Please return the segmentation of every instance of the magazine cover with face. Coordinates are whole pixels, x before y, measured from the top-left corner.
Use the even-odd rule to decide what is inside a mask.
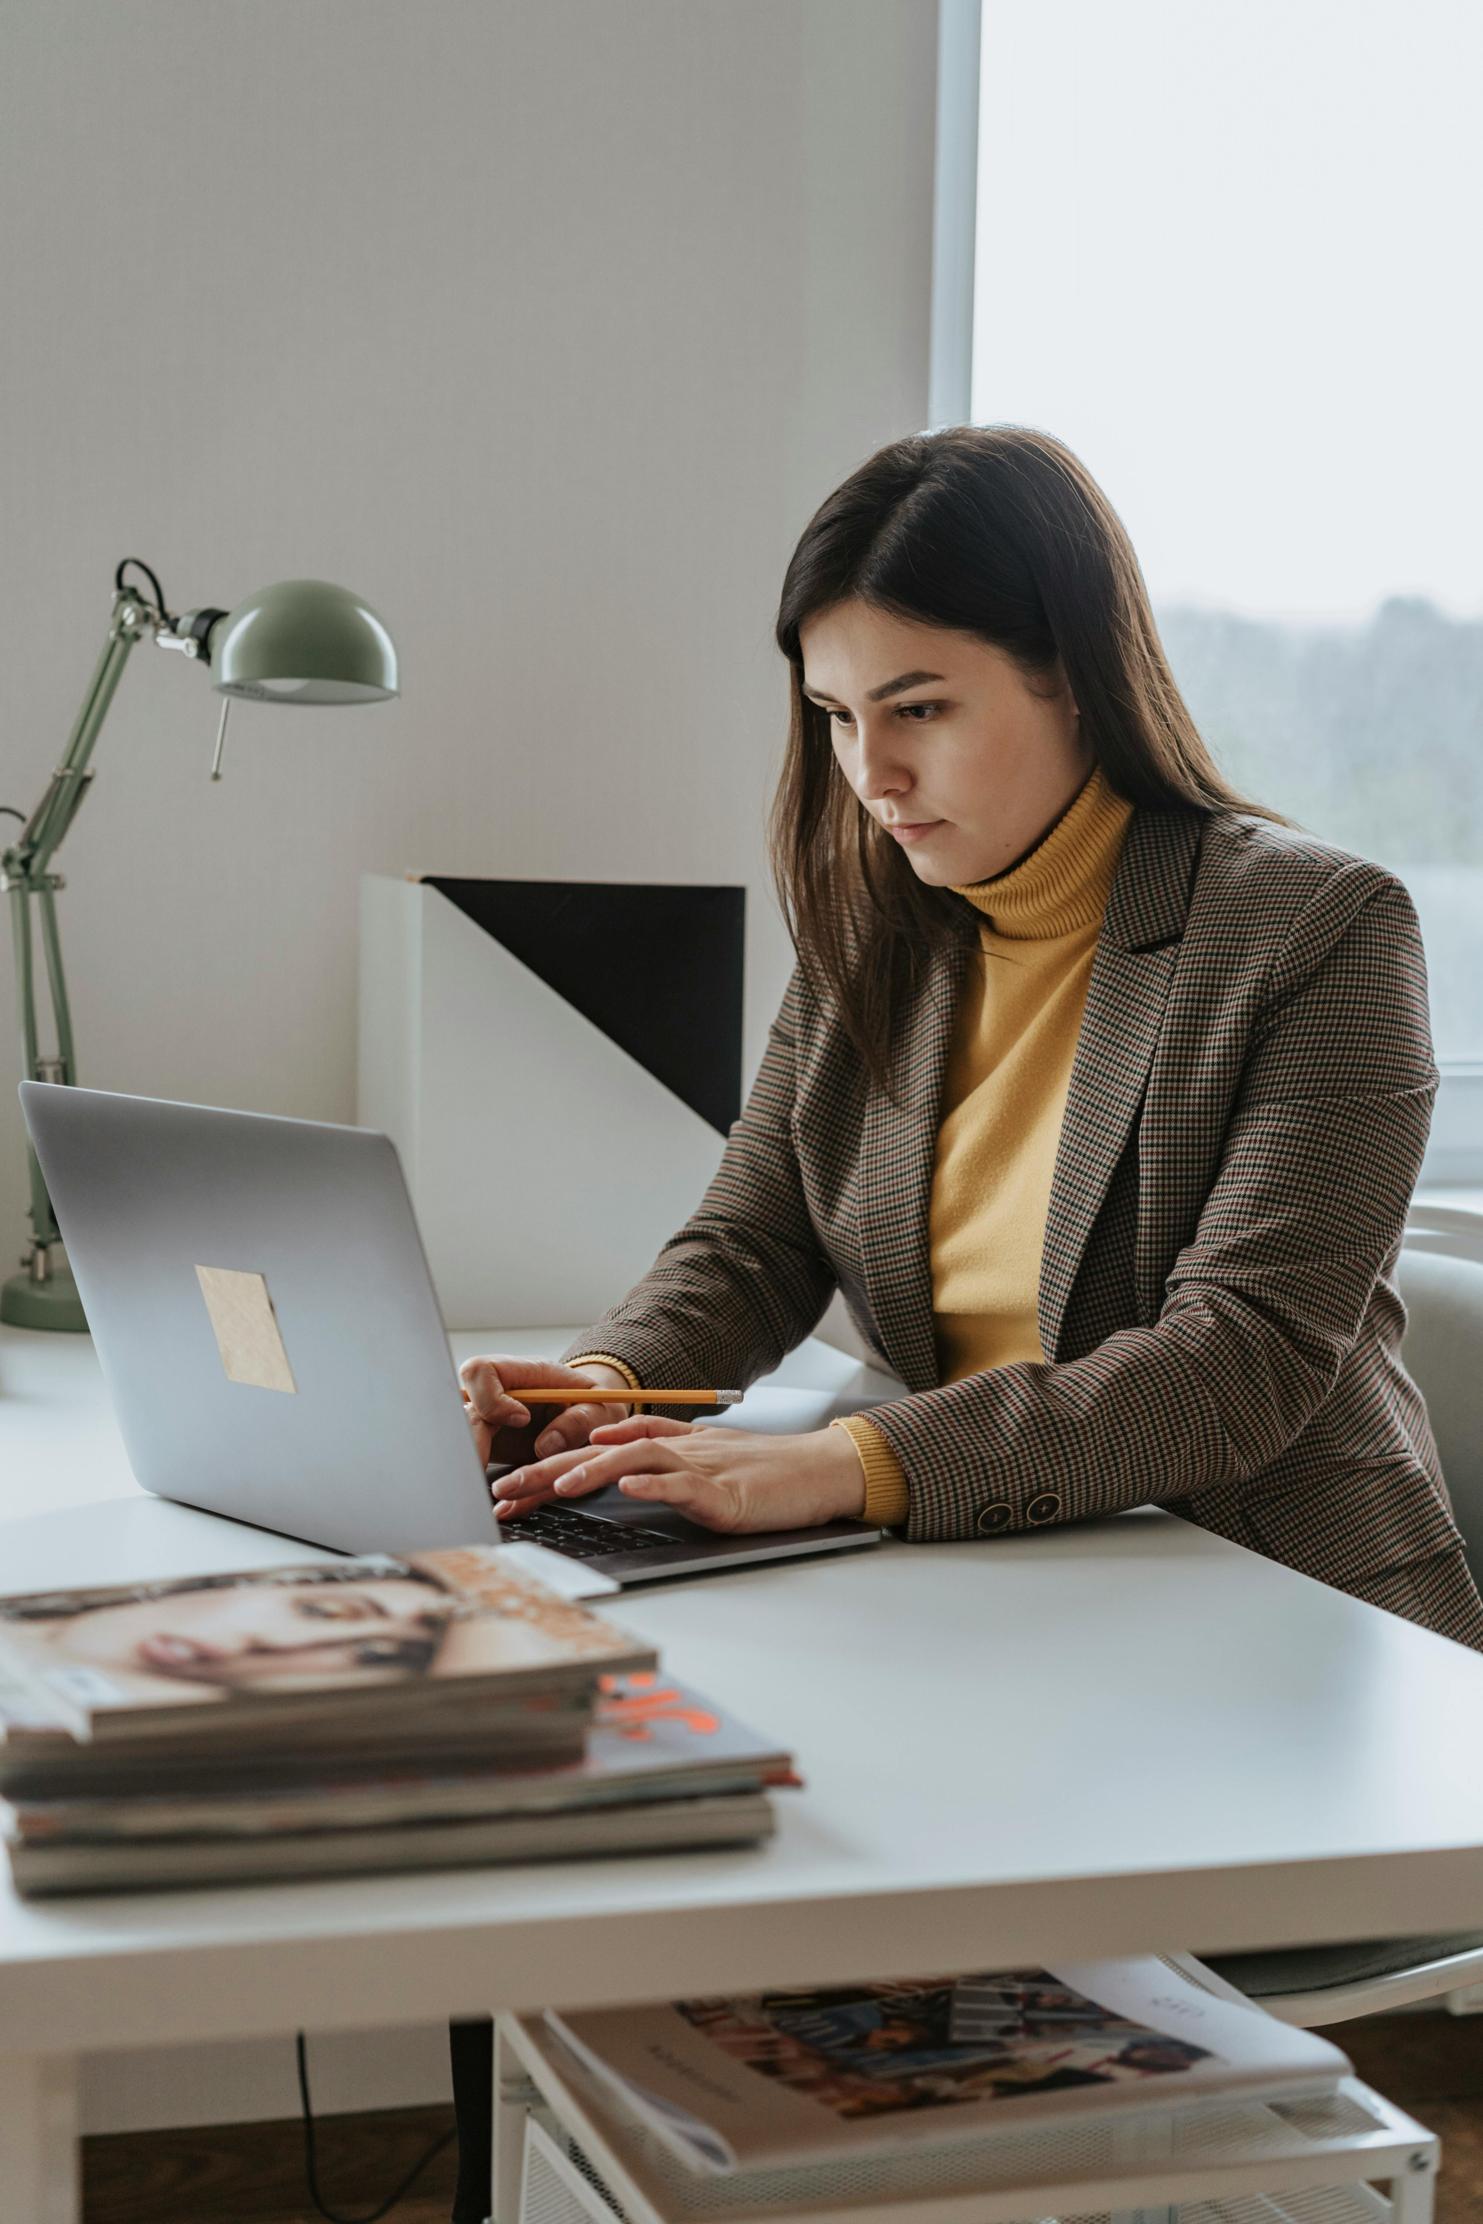
[[[1261,2097],[1289,2099],[1331,2090],[1352,2065],[1330,2042],[1283,2024],[1259,2009],[1213,1996],[1156,1957],[680,2000],[644,2007],[545,2014],[558,2040],[691,2169],[722,2171],[821,2161],[914,2143],[940,2144],[1034,2121]]]
[[[365,1701],[396,1710],[423,1707],[445,1720],[451,1703],[535,1688],[550,1690],[593,1684],[601,1673],[653,1667],[657,1652],[577,1602],[559,1597],[494,1546],[471,1546],[125,1585],[0,1597],[0,1664],[81,1739],[191,1729],[213,1710],[236,1722],[288,1707],[298,1712]]]

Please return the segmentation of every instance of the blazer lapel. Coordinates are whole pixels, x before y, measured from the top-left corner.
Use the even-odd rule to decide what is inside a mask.
[[[1038,1291],[1038,1328],[1047,1358],[1054,1361],[1067,1302],[1096,1215],[1141,1104],[1160,1029],[1187,908],[1204,815],[1139,809],[1129,821],[1093,960],[1053,1174]],[[859,1180],[861,1249],[870,1303],[883,1354],[910,1391],[938,1383],[929,1248],[929,1214],[942,1084],[958,999],[971,951],[964,946],[934,950],[922,989],[904,1019],[895,1072],[902,1102],[897,1107],[874,1085],[868,1089]]]
[[[1067,1303],[1098,1211],[1141,1107],[1182,939],[1205,815],[1138,809],[1128,824],[1093,961],[1055,1161],[1042,1254],[1037,1319],[1046,1359],[1055,1362]]]
[[[925,983],[904,1014],[892,1072],[901,1101],[895,1105],[873,1081],[868,1084],[858,1182],[860,1210],[859,1238],[867,1292],[882,1351],[892,1370],[912,1391],[934,1388],[938,1379],[929,1258],[929,1213],[941,1095],[955,1012],[971,949],[947,944],[931,950]]]

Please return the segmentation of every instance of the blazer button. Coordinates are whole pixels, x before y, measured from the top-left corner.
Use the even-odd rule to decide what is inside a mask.
[[[976,1526],[978,1533],[986,1535],[999,1533],[1009,1526],[1013,1518],[1013,1509],[1009,1504],[1000,1502],[984,1507],[977,1517]]]
[[[1048,1492],[1038,1496],[1030,1502],[1026,1509],[1026,1519],[1030,1524],[1044,1524],[1054,1519],[1061,1509],[1061,1497],[1057,1494]]]

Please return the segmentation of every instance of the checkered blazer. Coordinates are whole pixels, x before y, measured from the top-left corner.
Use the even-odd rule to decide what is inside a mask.
[[[1465,1568],[1423,1399],[1397,1356],[1406,1316],[1394,1273],[1437,1091],[1420,926],[1404,884],[1377,864],[1246,813],[1139,810],[1129,820],[1093,961],[1049,1198],[1037,1306],[1045,1362],[1017,1361],[943,1384],[935,1351],[927,1222],[941,1089],[967,948],[938,950],[902,1021],[893,1060],[900,1105],[870,1083],[836,1015],[794,968],[748,1100],[704,1198],[637,1285],[567,1352],[610,1351],[652,1384],[751,1383],[812,1332],[837,1285],[861,1336],[909,1393],[869,1410],[905,1470],[911,1541],[999,1535],[1155,1503],[1304,1572],[1483,1646],[1483,1610]]]

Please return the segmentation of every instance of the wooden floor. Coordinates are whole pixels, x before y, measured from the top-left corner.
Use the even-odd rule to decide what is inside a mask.
[[[307,2191],[302,2125],[293,2121],[90,2138],[83,2141],[83,2212],[85,2224],[324,2224]],[[379,2207],[421,2154],[454,2122],[450,2106],[315,2118],[319,2191],[326,2207],[342,2216],[361,2217]],[[454,2146],[451,2141],[388,2216],[385,2224],[447,2224],[456,2177]]]
[[[1442,2167],[1437,2191],[1436,2224],[1483,2224],[1483,2016],[1455,2017],[1441,2012],[1361,2019],[1334,2027],[1326,2033],[1353,2061],[1357,2074],[1438,2135],[1442,2144]]]
[[[306,2191],[302,2126],[294,2122],[91,2138],[83,2142],[84,2224],[323,2224]],[[1460,2018],[1432,2013],[1379,2018],[1337,2026],[1329,2034],[1352,2058],[1359,2075],[1438,2134],[1444,2151],[1437,2206],[1437,2224],[1483,2224],[1483,2017]],[[329,2209],[358,2217],[378,2207],[420,2154],[452,2123],[451,2107],[323,2118],[317,2125],[320,2194]],[[451,2143],[387,2217],[387,2224],[447,2224],[456,2173]]]

